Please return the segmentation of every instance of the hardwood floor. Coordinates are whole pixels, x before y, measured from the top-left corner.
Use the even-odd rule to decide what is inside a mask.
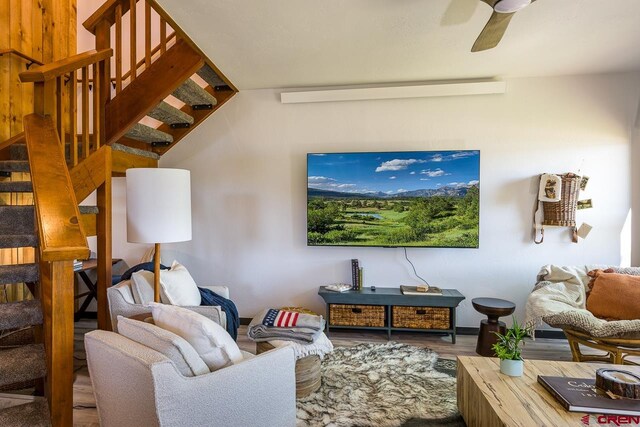
[[[98,420],[92,388],[87,368],[83,342],[84,334],[96,328],[95,321],[84,320],[75,324],[75,364],[74,368],[76,375],[74,385],[74,427],[99,427]],[[429,348],[435,351],[443,358],[453,359],[459,355],[475,355],[476,336],[464,335],[458,335],[456,345],[452,345],[450,337],[416,333],[394,333],[391,340],[422,347]],[[571,354],[567,341],[558,339],[538,339],[526,343],[523,355],[525,359],[571,361]],[[330,337],[335,346],[352,346],[360,343],[375,342],[387,342],[386,332],[378,332],[332,331]],[[241,349],[255,354],[255,344],[246,337],[247,326],[240,326],[238,344]]]

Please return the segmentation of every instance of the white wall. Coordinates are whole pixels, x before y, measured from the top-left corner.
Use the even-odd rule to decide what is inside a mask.
[[[632,155],[631,159],[632,175],[632,206],[633,214],[632,231],[633,235],[632,242],[632,252],[631,259],[633,265],[640,265],[640,97],[639,97],[634,125],[631,131],[632,137]]]
[[[161,166],[185,168],[192,171],[193,241],[163,246],[165,263],[175,258],[186,264],[198,283],[227,284],[242,316],[249,317],[265,306],[300,305],[323,312],[323,302],[317,295],[317,286],[350,279],[350,258],[359,258],[365,269],[366,285],[389,286],[417,283],[400,249],[306,247],[306,152],[481,149],[481,217],[479,249],[408,249],[419,273],[436,286],[458,288],[467,298],[458,311],[458,326],[476,326],[481,318],[471,307],[470,299],[480,296],[502,297],[517,302],[519,317],[541,264],[619,264],[629,253],[621,253],[622,230],[631,205],[630,131],[633,127],[640,88],[640,74],[626,74],[509,80],[506,95],[288,105],[279,104],[279,90],[242,91],[162,158]],[[567,229],[548,230],[544,245],[532,244],[531,221],[539,172],[579,171],[591,176],[586,197],[593,197],[595,209],[579,212],[579,220],[595,226],[587,240],[572,244]],[[114,256],[129,256],[130,265],[144,250],[124,243],[122,182],[114,184]]]

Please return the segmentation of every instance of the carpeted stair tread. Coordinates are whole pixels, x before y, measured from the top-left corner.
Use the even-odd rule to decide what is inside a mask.
[[[26,144],[14,144],[9,147],[10,157],[13,160],[28,160],[28,154]],[[65,155],[67,159],[70,159],[71,145],[70,143],[65,143]],[[82,155],[83,146],[79,139],[78,144],[79,155]]]
[[[25,300],[23,301],[4,303],[0,304],[0,330],[14,329],[43,324],[43,319],[40,300]]]
[[[42,398],[36,401],[0,410],[0,426],[7,427],[51,427],[49,408],[46,399]]]
[[[24,160],[2,160],[0,163],[0,172],[29,172],[29,165],[28,161]]]
[[[196,74],[208,83],[211,87],[219,86],[223,86],[228,84],[222,80],[209,65],[205,64],[201,69],[196,72]]]
[[[173,136],[165,132],[160,131],[151,127],[138,123],[136,123],[124,136],[137,140],[149,143],[158,142],[164,142],[173,143]]]
[[[78,205],[79,210],[80,214],[98,214],[100,209],[96,206]]]
[[[120,144],[115,143],[111,145],[112,150],[123,152],[140,156],[150,158],[157,160],[161,157],[159,154],[149,151],[139,149]]]
[[[191,106],[198,105],[216,105],[217,102],[216,98],[204,89],[199,86],[196,82],[191,79],[187,79],[184,83],[175,90],[172,95],[182,101]]]
[[[46,357],[44,348],[42,344],[30,344],[6,350],[0,350],[0,386],[4,386],[46,377]]]
[[[188,114],[178,109],[163,101],[156,106],[154,110],[147,114],[148,116],[160,121],[169,125],[174,124],[184,124],[186,123],[190,125],[194,124],[194,118]]]
[[[17,235],[9,234],[7,235],[0,235],[0,248],[16,248],[33,247],[37,247],[38,243],[37,235],[33,234],[23,234]]]
[[[33,263],[27,264],[0,265],[0,285],[6,284],[23,283],[28,283],[37,282],[39,278],[39,272],[37,264]]]
[[[0,222],[0,235],[11,234],[33,234],[35,231],[35,213],[34,206],[30,205],[25,205],[21,206],[0,206],[0,218],[2,219]]]
[[[13,192],[17,193],[32,192],[33,190],[31,181],[2,181],[0,184],[0,193],[9,193]]]

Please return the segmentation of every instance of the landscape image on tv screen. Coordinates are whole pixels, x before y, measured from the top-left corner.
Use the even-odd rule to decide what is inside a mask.
[[[366,152],[360,153],[312,153],[307,155],[307,240],[309,246],[327,246],[444,247],[477,248],[479,244],[479,188],[480,152],[476,150],[458,151]]]

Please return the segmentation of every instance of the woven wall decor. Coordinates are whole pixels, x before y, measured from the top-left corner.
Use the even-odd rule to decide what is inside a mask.
[[[582,177],[573,173],[568,173],[559,176],[561,180],[560,200],[555,202],[545,201],[539,202],[538,211],[540,210],[540,205],[542,205],[543,218],[540,226],[535,221],[537,211],[534,215],[534,226],[536,230],[540,229],[541,235],[539,241],[536,234],[534,241],[537,245],[544,241],[544,226],[560,226],[573,228],[573,242],[577,243],[576,214],[577,206],[580,190],[580,184]]]

